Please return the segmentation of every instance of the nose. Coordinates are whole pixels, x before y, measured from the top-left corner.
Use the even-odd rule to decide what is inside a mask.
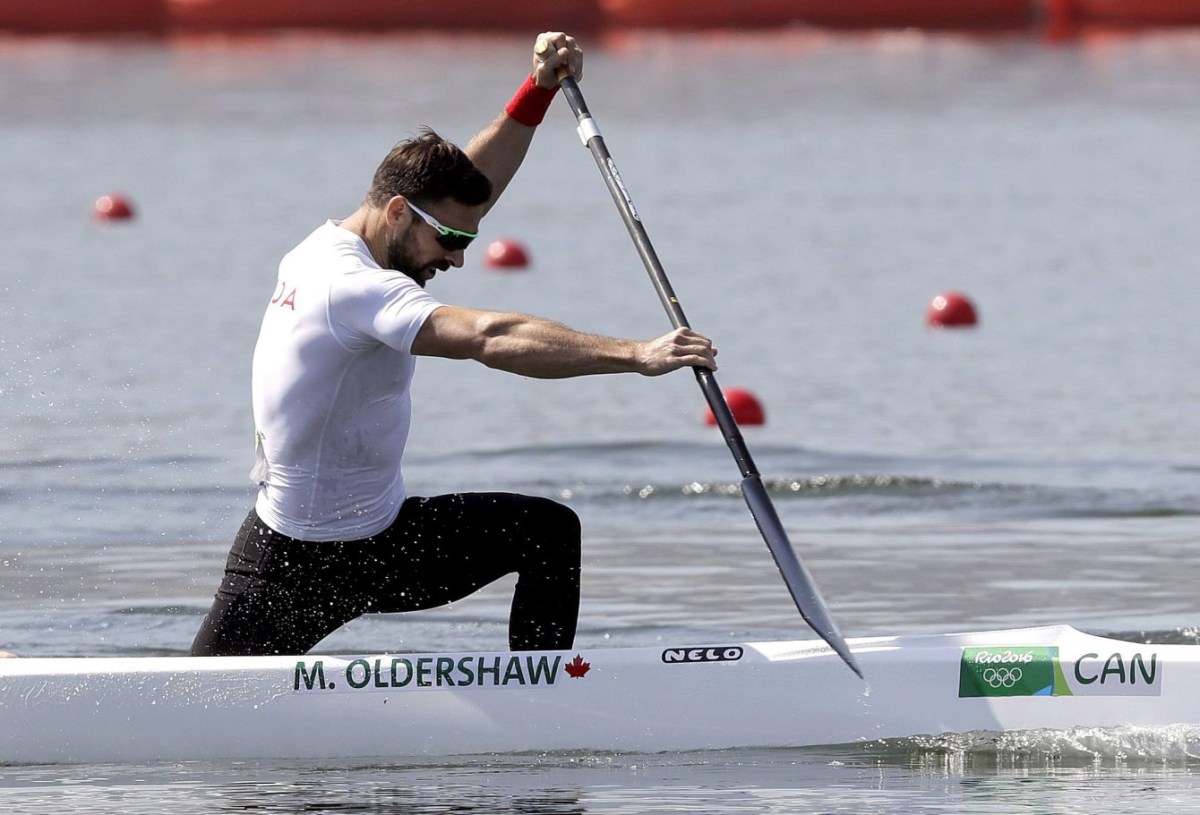
[[[445,255],[450,265],[456,268],[462,268],[465,260],[465,250],[460,249],[450,252]]]

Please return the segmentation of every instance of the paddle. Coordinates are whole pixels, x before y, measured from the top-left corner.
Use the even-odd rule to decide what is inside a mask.
[[[710,408],[743,477],[741,488],[747,504],[801,615],[861,679],[862,674],[844,639],[838,630],[815,584],[795,553],[761,479],[723,394],[710,370],[696,366],[694,372]],[[687,319],[659,261],[635,207],[574,78],[560,70],[561,87],[576,117],[580,139],[591,152],[674,327],[688,327]]]

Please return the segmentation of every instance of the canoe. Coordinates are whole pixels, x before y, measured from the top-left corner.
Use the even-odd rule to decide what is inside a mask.
[[[237,658],[24,658],[0,660],[0,763],[122,763],[288,759],[385,760],[403,757],[551,751],[684,751],[839,744],[942,733],[1200,724],[1200,646],[1135,643],[1088,635],[1065,625],[985,632],[852,639],[848,642],[867,679],[861,682],[823,642],[815,640],[622,648],[583,648],[564,652],[400,654]]]

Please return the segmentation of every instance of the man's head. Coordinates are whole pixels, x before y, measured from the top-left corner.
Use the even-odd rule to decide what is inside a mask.
[[[383,265],[409,275],[422,285],[438,270],[461,265],[463,250],[477,228],[482,206],[491,199],[492,184],[461,149],[427,129],[418,136],[395,146],[383,160],[376,172],[364,204],[381,212],[389,231],[385,236],[386,254]]]
[[[475,166],[463,151],[431,130],[425,129],[416,137],[397,144],[384,159],[376,171],[366,201],[370,206],[383,207],[392,197],[401,196],[419,203],[436,203],[448,198],[469,206],[478,206],[488,202],[492,193],[492,184]]]

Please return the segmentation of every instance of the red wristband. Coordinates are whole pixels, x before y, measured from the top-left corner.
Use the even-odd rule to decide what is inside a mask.
[[[559,88],[546,89],[537,85],[531,73],[506,106],[506,111],[509,117],[521,124],[532,127],[539,125],[542,121],[556,93]]]

